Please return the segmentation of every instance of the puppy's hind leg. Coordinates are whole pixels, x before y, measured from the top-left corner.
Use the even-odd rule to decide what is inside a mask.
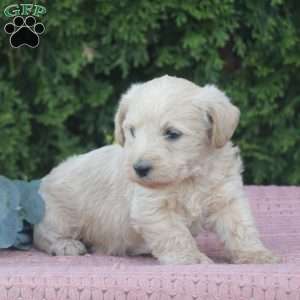
[[[85,245],[81,241],[63,236],[53,231],[46,229],[43,225],[36,225],[34,229],[34,243],[37,248],[46,252],[51,255],[66,256],[71,256],[84,255],[87,251]]]
[[[70,207],[66,205],[62,205],[51,195],[44,193],[43,196],[46,201],[46,214],[42,222],[34,226],[34,244],[37,248],[46,252],[51,255],[67,256],[84,255],[87,251],[83,243],[78,240],[79,236],[80,228],[78,224],[78,218],[75,211]]]

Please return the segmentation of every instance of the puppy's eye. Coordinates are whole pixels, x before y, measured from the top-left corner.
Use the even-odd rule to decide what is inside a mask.
[[[130,127],[130,129],[129,129],[132,136],[133,137],[135,137],[135,128],[134,127]]]
[[[165,130],[164,135],[167,140],[176,140],[182,136],[182,133],[178,130],[170,128],[169,128]]]

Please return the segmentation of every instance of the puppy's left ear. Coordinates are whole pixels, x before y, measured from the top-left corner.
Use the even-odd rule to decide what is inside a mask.
[[[212,144],[217,148],[223,147],[231,138],[237,126],[239,121],[240,113],[239,109],[231,103],[228,97],[224,93],[214,86],[206,86],[202,88],[202,99],[206,102],[207,112],[212,124],[211,131],[210,135]]]

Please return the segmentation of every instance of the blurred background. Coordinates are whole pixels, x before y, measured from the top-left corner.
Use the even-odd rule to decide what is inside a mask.
[[[82,153],[113,142],[113,116],[120,96],[132,83],[145,81],[166,74],[184,77],[201,85],[212,83],[225,90],[235,104],[241,109],[241,120],[233,141],[241,147],[245,167],[244,176],[246,184],[300,184],[300,2],[295,0],[253,0],[249,1],[239,0],[140,0],[89,0],[13,1],[1,0],[0,67],[0,173],[12,178],[29,179],[42,177],[53,167],[68,156],[78,153]],[[35,49],[24,47],[12,49],[9,43],[9,37],[3,30],[4,25],[11,20],[3,14],[4,7],[16,3],[33,3],[47,7],[47,14],[39,19],[45,26],[46,30],[42,36],[39,47]]]

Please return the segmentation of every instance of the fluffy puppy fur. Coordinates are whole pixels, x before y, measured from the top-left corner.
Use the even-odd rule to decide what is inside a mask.
[[[55,168],[42,181],[40,192],[46,203],[46,214],[43,222],[34,228],[34,243],[40,249],[54,255],[74,255],[85,254],[87,246],[92,246],[94,250],[113,255],[134,255],[150,253],[163,263],[177,264],[208,263],[212,261],[198,248],[194,237],[203,229],[214,231],[223,242],[231,260],[235,263],[275,263],[279,259],[265,248],[259,238],[243,188],[241,175],[242,165],[238,147],[234,147],[230,140],[238,123],[240,112],[222,91],[211,85],[200,87],[185,79],[167,76],[163,76],[144,83],[134,85],[122,96],[115,119],[115,138],[119,145],[110,145],[82,155],[71,157]]]

